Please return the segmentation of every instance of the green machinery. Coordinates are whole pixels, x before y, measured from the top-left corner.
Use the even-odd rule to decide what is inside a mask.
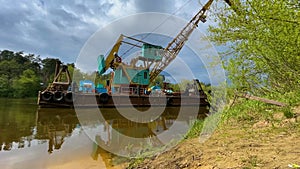
[[[148,88],[149,84],[154,81],[157,76],[174,60],[195,28],[198,26],[199,22],[206,22],[206,12],[210,7],[213,1],[214,0],[209,0],[192,19],[187,24],[169,44],[164,48],[160,46],[147,43],[135,38],[126,36],[121,34],[117,41],[105,59],[103,55],[100,55],[98,59],[98,70],[100,74],[103,74],[107,69],[111,68],[114,72],[111,79],[110,84],[113,83],[113,87],[120,88],[124,86],[143,88]],[[122,43],[128,44],[137,47],[141,48],[141,55],[131,59],[130,64],[122,62],[122,57],[117,54]],[[231,6],[232,4],[230,0],[225,0],[225,2]],[[139,42],[135,44],[128,41],[129,40]]]
[[[150,68],[154,63],[162,61],[163,47],[157,45],[153,45],[145,42],[140,46],[136,46],[141,48],[140,55],[130,60],[130,63],[126,63],[122,62],[122,58],[118,55],[116,51],[118,51],[121,43],[125,43],[130,44],[123,39],[127,38],[136,41],[141,42],[140,40],[122,35],[121,34],[118,40],[111,51],[105,59],[103,55],[98,56],[98,71],[101,75],[110,67],[113,71],[111,76],[111,80],[109,84],[112,84],[115,90],[118,91],[122,88],[128,87],[135,88],[139,87],[141,90],[141,94],[149,86],[150,82]],[[133,46],[135,44],[130,43]],[[111,87],[107,90],[111,90]]]

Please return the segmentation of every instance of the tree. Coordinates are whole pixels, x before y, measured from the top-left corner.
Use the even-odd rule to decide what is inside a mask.
[[[44,84],[46,84],[50,83],[54,80],[54,76],[56,64],[56,62],[61,61],[58,59],[50,58],[46,58],[41,61],[42,67],[42,71],[41,69],[43,79],[42,80]]]
[[[4,60],[8,60],[12,59],[13,55],[14,57],[14,52],[12,51],[7,50],[3,50],[2,52],[1,50],[0,57],[0,61]]]
[[[9,91],[9,85],[10,87],[9,82],[8,76],[4,74],[0,74],[0,97],[8,97]]]
[[[294,0],[268,0],[264,1],[258,0],[247,0],[245,1],[233,0],[234,7],[222,7],[222,10],[217,11],[216,18],[219,26],[209,28],[211,40],[218,45],[226,45],[230,49],[225,53],[223,53],[224,68],[228,71],[228,75],[234,87],[241,90],[246,90],[258,94],[266,94],[270,92],[277,92],[281,93],[289,91],[298,90],[300,79],[300,74],[299,70],[300,64],[300,27],[299,4]]]
[[[156,77],[154,81],[150,83],[149,87],[154,86],[160,86],[158,87],[163,88],[163,83],[165,80],[165,76],[164,75],[160,75]]]
[[[42,82],[47,85],[53,81],[56,64],[57,61],[61,61],[58,59],[48,58],[41,60],[40,56],[36,56],[33,54],[25,54],[21,51],[22,52],[15,52],[7,50],[2,50],[4,51],[0,51],[0,97],[36,97],[37,93],[40,88],[40,83]],[[72,76],[75,67],[73,63],[71,64],[67,64],[68,67]]]
[[[38,77],[34,71],[30,69],[26,69],[20,77],[19,79],[15,79],[13,83],[14,93],[14,97],[30,97],[37,96],[37,94],[40,88],[40,81]]]

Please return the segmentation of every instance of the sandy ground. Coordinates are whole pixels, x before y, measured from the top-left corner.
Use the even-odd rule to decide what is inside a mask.
[[[171,150],[150,159],[146,159],[143,163],[135,168],[156,169],[160,168],[169,169],[193,168],[208,169],[231,169],[235,168],[240,169],[282,169],[289,168],[287,164],[300,164],[300,121],[294,118],[292,119],[286,119],[282,118],[279,122],[273,123],[266,121],[260,121],[254,124],[240,124],[237,122],[229,122],[217,130],[205,143],[201,144],[198,138],[184,141]]]

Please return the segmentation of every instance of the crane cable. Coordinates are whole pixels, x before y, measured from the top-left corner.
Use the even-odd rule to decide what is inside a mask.
[[[156,27],[150,32],[145,35],[145,36],[141,38],[141,41],[148,37],[149,35],[153,34],[154,30],[155,31],[167,21],[170,17],[174,15],[187,5],[187,4],[191,2],[193,0],[188,0],[187,2],[182,5],[182,6],[177,9],[168,17],[164,20]],[[122,56],[126,54],[134,48],[136,46],[133,46],[127,50],[121,55],[119,56]],[[137,45],[140,43],[138,42],[135,44]]]

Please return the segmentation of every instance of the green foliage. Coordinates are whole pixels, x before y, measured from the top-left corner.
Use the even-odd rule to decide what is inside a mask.
[[[104,86],[106,86],[106,81],[111,79],[111,74],[109,73],[110,74],[105,74],[99,75],[98,73],[96,74],[95,83],[96,85],[101,84]]]
[[[158,84],[159,87],[163,88],[163,83],[165,79],[165,77],[160,75],[161,76],[157,76],[154,81],[150,83],[149,87],[154,86],[156,86]]]
[[[3,97],[13,97],[15,92],[13,86],[13,82],[21,75],[23,71],[29,68],[35,69],[32,65],[30,60],[25,57],[22,57],[22,53],[21,52],[15,53],[8,51],[2,51],[0,54],[0,72],[1,76],[0,81],[1,86],[0,87],[0,96]]]
[[[186,135],[185,136],[186,139],[194,138],[199,137],[200,134],[202,130],[204,122],[204,120],[202,120],[198,119],[194,121],[190,129]]]
[[[9,80],[8,75],[2,74],[0,74],[0,97],[7,97],[9,92]]]
[[[46,85],[53,80],[56,62],[60,60],[58,59],[47,58],[42,60],[39,56],[36,56],[32,54],[25,54],[22,52],[16,52],[5,50],[0,51],[0,97],[18,97],[16,98],[25,97],[36,97],[38,92],[40,89],[40,82]],[[69,68],[73,66],[74,68],[74,64],[68,64]]]
[[[230,119],[235,119],[240,122],[249,123],[254,123],[260,120],[270,120],[274,117],[272,117],[272,112],[273,112],[280,109],[279,108],[275,106],[266,104],[258,101],[245,99],[244,98],[240,98],[236,100],[233,106],[229,107],[228,106],[222,115],[222,121],[226,121]]]
[[[19,97],[17,98],[24,97],[31,97],[36,95],[40,88],[40,81],[38,77],[34,71],[29,69],[28,69],[24,71],[23,72],[19,79],[16,79],[13,81],[14,97]]]
[[[300,101],[300,96],[299,98],[300,92],[300,90],[294,90],[296,91],[285,92],[284,94],[280,93],[270,93],[266,96],[269,98],[272,98],[281,102],[285,103],[290,106],[296,106],[298,105]]]
[[[221,10],[216,11],[216,19],[219,25],[215,27],[210,27],[210,37],[217,45],[227,45],[230,49],[223,56],[224,65],[228,73],[229,78],[236,89],[249,91],[255,94],[263,95],[276,92],[281,93],[298,90],[300,80],[300,74],[298,69],[300,65],[300,55],[299,51],[300,43],[300,24],[299,7],[295,1],[280,0],[274,1],[269,0],[265,1],[256,0],[248,1],[232,0],[236,6],[224,8],[224,5]]]
[[[179,82],[181,83],[178,83],[178,85],[181,91],[182,89],[184,91],[189,85],[194,84],[193,80],[190,80],[184,79]]]
[[[134,158],[136,159],[132,159],[127,168],[128,169],[132,169],[137,168],[141,163],[142,165],[142,162],[146,159],[142,158]]]
[[[277,120],[279,119],[274,119],[274,114],[278,113],[282,113],[283,114],[285,118],[292,118],[294,117],[294,113],[291,108],[290,106],[280,107],[273,105],[268,104],[253,100],[248,100],[243,98],[239,98],[232,107],[227,107],[227,108],[222,115],[222,120],[223,122],[227,122],[233,119],[244,124],[253,124],[259,121],[268,121],[272,123],[273,124]]]
[[[46,58],[41,61],[42,69],[41,73],[42,75],[42,82],[45,84],[51,83],[54,79],[55,69],[57,60],[58,62],[59,60],[60,59]]]
[[[291,118],[294,117],[294,113],[292,111],[290,107],[285,107],[284,109],[283,107],[283,112],[285,117],[287,118]]]

